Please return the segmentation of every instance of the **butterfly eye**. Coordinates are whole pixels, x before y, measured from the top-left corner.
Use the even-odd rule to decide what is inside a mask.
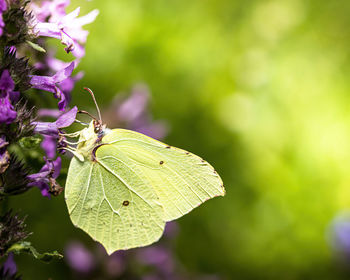
[[[101,129],[99,126],[95,126],[94,131],[97,135],[100,131]]]
[[[94,120],[93,125],[94,123],[94,131],[96,134],[100,134],[100,133],[102,130],[102,123],[100,121]]]

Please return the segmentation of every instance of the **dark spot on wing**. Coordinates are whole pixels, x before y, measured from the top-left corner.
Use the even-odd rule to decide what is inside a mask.
[[[160,161],[159,163],[160,165],[164,164],[164,161]]]
[[[129,201],[125,200],[126,201],[123,201],[122,205],[124,206],[128,206],[129,205]]]
[[[186,155],[189,155],[191,153],[187,152],[186,151]]]
[[[166,146],[166,148],[170,149],[171,147],[170,146]]]

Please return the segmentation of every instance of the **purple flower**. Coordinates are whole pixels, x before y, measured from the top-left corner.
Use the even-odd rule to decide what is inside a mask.
[[[57,138],[52,136],[44,135],[44,138],[40,145],[41,147],[45,152],[45,153],[49,159],[53,159],[54,158],[56,154],[57,144]]]
[[[107,110],[105,110],[103,118],[107,122],[110,127],[121,126],[140,132],[154,138],[159,139],[163,138],[167,133],[168,129],[166,123],[162,121],[153,121],[147,109],[150,97],[147,86],[142,85],[138,85],[133,88],[130,96],[126,100],[121,100],[117,97],[114,101],[111,107]]]
[[[44,151],[49,159],[53,159],[55,157],[57,148],[61,148],[67,146],[64,140],[66,139],[62,136],[60,136],[60,130],[71,125],[74,121],[78,110],[76,106],[69,111],[59,115],[59,111],[55,110],[43,110],[39,111],[42,116],[59,116],[55,122],[32,122],[32,125],[35,125],[34,132],[44,135],[44,139],[41,143],[41,146]],[[64,150],[59,152],[63,155]]]
[[[169,249],[156,245],[158,246],[153,246],[140,249],[138,253],[137,257],[140,263],[157,267],[158,269],[164,273],[169,274],[173,272],[174,270],[174,263],[172,257],[172,255]]]
[[[80,7],[70,13],[62,17],[58,16],[55,16],[49,19],[49,22],[43,22],[38,19],[34,22],[34,32],[39,36],[43,36],[55,38],[59,39],[66,47],[65,49],[67,53],[72,52],[74,56],[79,57],[84,56],[84,50],[80,44],[84,44],[88,35],[88,31],[82,29],[83,25],[93,22],[98,14],[98,10],[93,10],[88,14],[82,17],[78,18]]]
[[[62,158],[58,157],[55,161],[44,158],[45,162],[44,166],[41,169],[38,173],[32,174],[27,176],[27,177],[31,182],[27,185],[30,186],[36,186],[40,189],[43,196],[50,197],[50,186],[52,187],[51,188],[59,186],[55,179],[58,177],[61,169],[61,159]]]
[[[0,123],[10,124],[11,123],[15,120],[17,115],[16,111],[14,111],[14,108],[7,97],[3,98],[0,98]]]
[[[78,112],[78,108],[76,106],[72,108],[72,109],[58,117],[58,119],[54,122],[32,122],[33,125],[35,125],[34,131],[43,135],[53,136],[54,137],[58,137],[59,135],[59,130],[66,127],[70,126],[75,120],[77,112]]]
[[[57,119],[62,113],[62,112],[58,111],[60,110],[54,109],[39,109],[37,115],[39,117],[52,117]]]
[[[179,227],[177,223],[174,221],[170,221],[172,222],[167,222],[165,228],[164,232],[164,236],[167,236],[169,238],[175,238],[179,231]]]
[[[69,5],[70,1],[68,0],[57,0],[49,1],[45,0],[47,1],[42,1],[41,6],[36,5],[38,4],[33,3],[32,2],[30,6],[37,19],[41,22],[45,22],[47,18],[51,18],[49,20],[53,22],[65,16],[66,15],[65,8]]]
[[[94,269],[95,265],[95,259],[91,252],[82,245],[81,243],[77,242],[72,242],[66,247],[65,254],[66,260],[71,268],[80,273],[86,274],[90,272]]]
[[[15,86],[15,85],[12,79],[8,70],[4,70],[1,75],[0,80],[0,123],[4,123],[9,124],[13,122],[16,118],[17,114],[11,102],[15,102],[18,100],[19,96],[19,92],[13,91]]]
[[[33,88],[39,89],[47,91],[54,93],[55,98],[61,99],[59,100],[58,106],[59,110],[63,111],[67,104],[67,100],[65,95],[60,88],[60,84],[70,77],[74,69],[75,63],[73,62],[68,65],[69,66],[57,72],[55,75],[51,76],[42,76],[32,75],[31,78],[31,84]]]
[[[8,70],[4,70],[1,75],[0,80],[0,97],[6,97],[6,96],[11,100],[9,101],[14,102],[18,101],[19,97],[19,92],[15,91],[13,91],[15,87],[15,84],[11,77],[11,76]]]
[[[107,258],[105,262],[104,262],[106,267],[106,271],[109,277],[114,278],[120,277],[124,272],[126,268],[126,256],[125,251],[119,251],[115,252]]]
[[[3,13],[7,8],[6,1],[4,0],[0,0],[0,36],[2,36],[3,32],[3,28],[5,27],[5,23],[4,23],[2,15]]]
[[[125,100],[121,105],[120,103],[118,110],[118,114],[119,118],[125,121],[130,122],[134,121],[142,115],[145,111],[147,107],[149,100],[149,93],[146,87],[144,87],[138,86],[133,89],[132,93],[129,98]]]
[[[16,264],[14,260],[14,255],[13,253],[9,253],[7,258],[3,265],[4,271],[3,269],[4,275],[1,276],[14,276],[17,272],[17,268]]]
[[[160,139],[164,138],[167,134],[168,132],[168,128],[167,124],[163,121],[154,121],[152,122],[146,118],[143,120],[138,121],[140,122],[134,122],[130,127],[130,129],[137,131],[151,137],[156,139]]]

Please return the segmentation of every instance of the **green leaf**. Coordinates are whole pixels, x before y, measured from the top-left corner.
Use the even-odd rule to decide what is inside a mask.
[[[47,263],[50,262],[55,259],[61,259],[64,257],[56,251],[43,253],[39,253],[31,244],[30,242],[29,242],[24,241],[13,244],[7,251],[7,253],[14,252],[12,253],[19,254],[25,252],[33,255],[35,258]]]
[[[30,149],[38,147],[39,143],[40,145],[41,139],[39,137],[35,136],[31,136],[29,137],[24,137],[19,140],[19,144],[22,148],[26,149]]]
[[[44,48],[37,44],[28,40],[25,42],[28,44],[34,49],[40,52],[46,53],[46,50]]]

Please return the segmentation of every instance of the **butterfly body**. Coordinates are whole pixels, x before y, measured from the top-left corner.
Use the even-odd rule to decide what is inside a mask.
[[[198,156],[178,148],[172,147],[139,133],[123,129],[115,129],[111,130],[104,128],[100,131],[96,131],[93,123],[87,128],[82,130],[76,152],[79,156],[73,158],[69,167],[65,195],[67,205],[73,224],[85,231],[96,240],[102,243],[109,253],[122,249],[126,249],[148,245],[158,240],[162,235],[166,222],[179,218],[210,198],[224,195],[225,191],[221,179],[212,166]]]

